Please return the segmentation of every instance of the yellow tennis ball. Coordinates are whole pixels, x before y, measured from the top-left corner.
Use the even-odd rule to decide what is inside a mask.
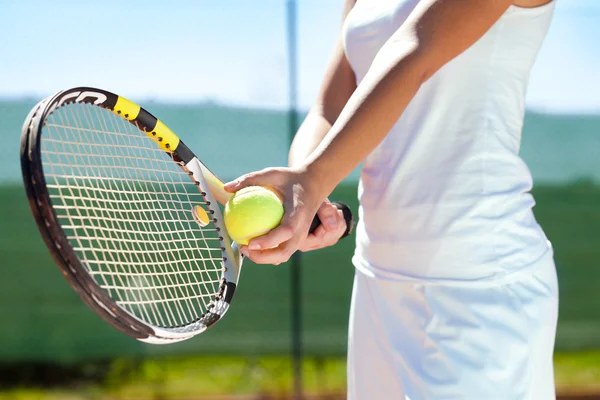
[[[226,204],[224,210],[224,223],[231,238],[239,244],[243,245],[247,245],[250,240],[254,238],[265,234],[278,226],[283,218],[284,210],[282,203],[278,196],[270,190],[259,186],[250,186],[242,189],[233,194],[233,195]]]

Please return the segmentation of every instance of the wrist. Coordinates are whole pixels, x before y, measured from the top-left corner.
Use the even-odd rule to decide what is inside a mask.
[[[326,200],[336,186],[333,180],[332,171],[321,167],[318,162],[310,162],[305,161],[298,168],[306,187],[310,192],[315,194],[320,199]]]

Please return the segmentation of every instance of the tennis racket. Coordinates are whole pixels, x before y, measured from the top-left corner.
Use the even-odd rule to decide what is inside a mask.
[[[231,195],[223,189],[223,182],[161,121],[139,106],[122,97],[101,89],[80,87],[62,91],[38,103],[24,121],[21,139],[21,166],[29,203],[42,237],[65,278],[88,306],[118,330],[138,340],[155,344],[171,343],[188,339],[213,326],[228,310],[237,287],[243,259],[237,244],[228,237],[219,204],[224,205]],[[352,214],[346,205],[335,203],[343,212],[348,225],[344,237],[353,227]],[[316,216],[311,231],[321,223]]]

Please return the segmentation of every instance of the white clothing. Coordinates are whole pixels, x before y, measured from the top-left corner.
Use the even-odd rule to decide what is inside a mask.
[[[348,400],[550,400],[555,398],[552,358],[558,310],[558,290],[555,270],[551,254],[536,264],[528,276],[519,281],[491,287],[470,282],[460,286],[449,286],[441,284],[422,284],[383,280],[368,276],[357,270],[354,283],[349,330],[348,371]]]
[[[516,272],[524,272],[552,250],[532,213],[534,201],[529,193],[532,183],[530,171],[518,155],[524,116],[524,102],[529,73],[549,26],[554,7],[552,3],[529,9],[511,6],[487,33],[470,48],[443,67],[423,85],[385,139],[365,161],[361,174],[359,189],[360,204],[356,251],[353,261],[358,270],[384,279],[401,280],[461,281],[498,280],[500,285]],[[360,84],[380,48],[402,24],[419,0],[358,0],[346,19],[343,32],[346,55]]]
[[[512,6],[479,41],[436,73],[421,88],[382,143],[365,160],[359,187],[360,205],[356,252],[353,259],[356,269],[350,319],[348,359],[348,398],[352,400],[425,400],[429,399],[546,400],[555,398],[552,357],[557,320],[558,290],[551,246],[533,216],[532,179],[527,167],[518,155],[524,114],[524,99],[530,71],[549,25],[555,2],[531,10]],[[343,37],[346,55],[360,84],[382,46],[407,18],[420,0],[359,0],[345,20]]]

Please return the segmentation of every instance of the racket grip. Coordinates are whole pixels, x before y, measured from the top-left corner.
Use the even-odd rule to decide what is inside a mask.
[[[346,229],[344,233],[341,238],[348,236],[352,232],[354,225],[354,219],[351,211],[349,207],[345,203],[339,202],[332,202],[337,208],[343,212],[345,223],[346,221]],[[321,223],[320,219],[317,214],[315,216],[308,232],[313,234],[316,229]]]

